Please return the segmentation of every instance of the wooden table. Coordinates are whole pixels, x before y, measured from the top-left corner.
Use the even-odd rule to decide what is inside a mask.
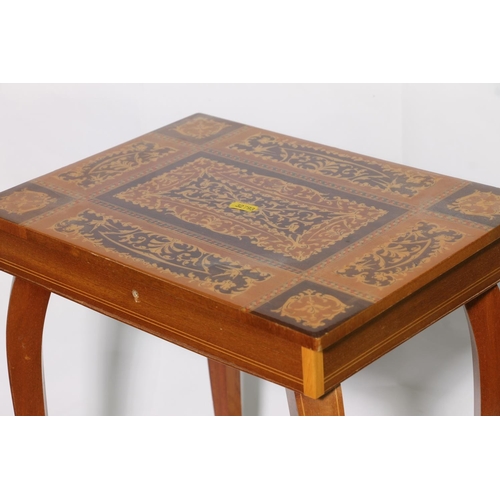
[[[15,276],[7,319],[7,354],[15,414],[45,414],[41,346],[44,316],[52,292],[208,357],[216,415],[241,414],[239,370],[251,373],[287,388],[292,414],[343,415],[341,382],[450,312],[466,303],[473,336],[476,413],[500,415],[500,293],[496,285],[500,280],[500,190],[343,151],[205,115],[197,114],[77,163],[0,193],[0,269]]]

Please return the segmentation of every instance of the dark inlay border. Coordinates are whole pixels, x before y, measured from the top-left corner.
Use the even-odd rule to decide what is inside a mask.
[[[263,258],[278,262],[299,270],[308,269],[322,261],[326,258],[344,249],[372,232],[380,229],[408,211],[404,209],[357,195],[347,193],[301,180],[300,184],[296,179],[277,172],[264,172],[256,167],[206,153],[200,152],[172,164],[97,197],[96,200],[107,204],[125,209],[126,213],[141,215],[160,222],[169,224],[233,247]],[[246,175],[253,174],[266,182],[272,183],[274,178],[285,182],[298,190],[310,189],[326,200],[331,200],[338,198],[357,204],[366,206],[385,213],[372,221],[354,231],[347,234],[342,239],[323,249],[322,247],[310,257],[299,260],[270,249],[257,246],[246,236],[226,234],[207,228],[205,224],[188,221],[175,214],[173,210],[156,210],[123,194],[149,183],[167,173],[191,163],[201,158],[224,164],[233,169],[238,169]],[[243,212],[236,213],[228,206],[226,211],[231,212],[231,217],[240,217],[242,221],[249,217],[255,217],[258,212],[249,213]],[[250,199],[236,199],[239,194],[235,193],[235,201],[252,203]],[[209,207],[207,212],[217,215],[217,211]],[[179,200],[180,194],[172,192],[172,196]],[[254,187],[258,195],[258,187]],[[294,196],[291,192],[290,199]]]

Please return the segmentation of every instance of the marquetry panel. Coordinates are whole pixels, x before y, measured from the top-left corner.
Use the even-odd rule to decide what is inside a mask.
[[[191,293],[195,309],[198,298],[231,307],[246,318],[266,322],[270,336],[300,340],[300,345],[319,350],[348,335],[350,324],[355,329],[396,305],[405,296],[427,285],[498,238],[500,219],[500,189],[476,184],[317,144],[198,113],[0,194],[0,218],[11,223],[8,230],[28,238],[42,234],[47,240],[115,263]],[[6,252],[0,239],[0,255]]]

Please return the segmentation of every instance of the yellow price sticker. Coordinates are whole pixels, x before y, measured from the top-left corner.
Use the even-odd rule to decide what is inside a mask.
[[[229,208],[231,208],[248,212],[254,212],[258,210],[258,207],[253,205],[239,202],[232,202],[229,206]]]

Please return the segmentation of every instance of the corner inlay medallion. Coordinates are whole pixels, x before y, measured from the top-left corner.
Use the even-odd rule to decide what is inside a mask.
[[[32,190],[27,188],[21,189],[23,190],[13,192],[4,198],[0,198],[0,210],[3,210],[10,214],[22,215],[29,212],[42,209],[53,203],[57,203],[57,200],[46,193]]]
[[[294,320],[298,323],[306,327],[310,327],[315,329],[326,325],[326,322],[345,312],[348,308],[353,306],[348,306],[332,295],[321,293],[311,289],[305,291],[291,297],[277,310],[272,311],[278,313],[282,316],[290,318]]]
[[[500,196],[491,192],[475,190],[473,193],[458,199],[448,205],[449,210],[453,210],[465,215],[485,217],[491,220],[500,215]]]
[[[231,125],[203,117],[197,117],[180,125],[173,129],[174,130],[182,135],[198,139],[205,139],[209,137],[214,136]]]

